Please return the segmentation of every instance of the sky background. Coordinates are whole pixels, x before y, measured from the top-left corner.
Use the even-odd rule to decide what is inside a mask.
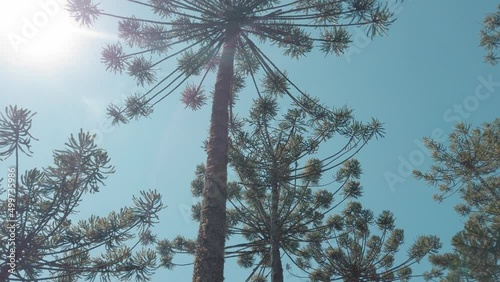
[[[426,170],[431,162],[422,145],[421,138],[435,134],[441,139],[452,131],[455,122],[462,121],[478,126],[497,117],[500,104],[500,70],[483,63],[484,50],[479,47],[479,32],[485,13],[496,11],[496,1],[439,0],[407,1],[394,7],[398,19],[390,28],[387,36],[368,41],[362,30],[354,30],[353,44],[344,56],[325,56],[319,52],[314,52],[298,61],[280,55],[280,50],[269,48],[269,53],[278,66],[287,70],[290,78],[303,90],[320,98],[323,103],[336,107],[347,106],[353,108],[356,119],[368,122],[372,116],[385,123],[386,137],[369,143],[357,156],[363,168],[362,183],[365,195],[359,201],[377,214],[386,209],[395,213],[397,227],[405,229],[406,243],[410,244],[420,235],[439,235],[442,239],[445,251],[450,249],[449,240],[462,226],[463,220],[452,210],[457,198],[438,204],[431,199],[435,189],[409,176],[408,169]],[[100,62],[100,51],[105,44],[116,41],[116,21],[103,18],[91,29],[81,28],[72,22],[59,0],[36,1],[2,1],[0,12],[0,106],[16,105],[37,112],[33,120],[32,134],[40,140],[33,143],[34,157],[21,157],[21,171],[52,164],[52,151],[63,147],[71,133],[77,133],[81,128],[96,134],[98,145],[107,150],[116,170],[98,194],[87,195],[79,209],[82,219],[94,214],[103,216],[111,211],[132,203],[132,196],[146,189],[156,189],[162,193],[166,208],[160,215],[160,223],[154,229],[160,238],[172,239],[179,234],[194,239],[199,225],[190,219],[190,207],[194,200],[190,192],[195,166],[204,162],[206,157],[201,145],[207,134],[210,106],[194,113],[179,102],[179,93],[173,94],[156,107],[150,119],[146,118],[116,127],[110,127],[105,108],[111,103],[120,104],[126,96],[141,90],[130,77],[107,72]],[[160,269],[151,281],[190,281],[192,267],[178,267],[172,271]],[[107,1],[102,7],[118,14],[149,13],[138,9],[136,5],[119,5],[119,1]],[[226,281],[241,281],[249,271],[238,269],[233,259],[226,262]],[[242,93],[235,111],[244,116],[255,95],[250,87]],[[15,162],[10,159],[0,163],[0,178],[7,176],[7,167]],[[415,273],[425,271],[428,265],[424,263],[413,268]],[[292,277],[285,272],[286,281],[308,281]],[[190,262],[191,258],[182,256],[177,262]],[[328,152],[330,145],[324,144],[321,150]],[[207,90],[212,87],[213,80],[207,83]]]

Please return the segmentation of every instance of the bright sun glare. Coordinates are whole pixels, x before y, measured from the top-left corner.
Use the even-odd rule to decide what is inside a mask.
[[[1,59],[9,62],[14,65],[29,66],[38,68],[49,69],[64,65],[64,63],[71,61],[70,57],[76,55],[79,47],[85,38],[92,33],[86,29],[81,27],[71,19],[64,7],[66,0],[40,0],[36,1],[32,0],[28,1],[22,0],[12,0],[0,3],[0,33],[2,38],[1,47],[2,51],[0,54]]]

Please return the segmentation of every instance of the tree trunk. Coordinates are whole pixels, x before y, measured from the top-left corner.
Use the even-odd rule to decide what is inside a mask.
[[[279,222],[279,218],[278,209],[280,193],[279,189],[279,185],[277,179],[277,173],[278,167],[276,164],[271,172],[272,177],[271,178],[271,214],[270,225],[271,263],[271,282],[283,282],[283,270],[281,261],[280,250],[281,228]]]
[[[226,41],[223,48],[214,91],[209,138],[207,149],[207,155],[206,172],[203,192],[203,196],[193,276],[193,282],[222,282],[224,278],[224,254],[226,227],[227,174],[228,154],[228,133],[229,117],[228,110],[230,98],[231,85],[234,69],[233,64],[237,37],[235,32],[227,32]]]

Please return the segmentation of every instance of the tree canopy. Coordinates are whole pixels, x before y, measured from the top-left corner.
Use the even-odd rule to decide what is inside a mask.
[[[302,251],[302,256],[299,262],[300,267],[308,272],[312,282],[326,282],[340,280],[348,282],[367,281],[408,281],[412,278],[423,276],[413,273],[411,266],[421,261],[425,256],[436,253],[441,247],[440,239],[435,236],[419,236],[413,244],[407,250],[407,258],[401,259],[398,253],[405,242],[404,230],[395,227],[395,219],[391,211],[385,210],[376,217],[372,211],[363,208],[359,202],[350,202],[345,208],[343,212],[334,216],[330,220],[333,225],[331,239],[326,241],[311,242]],[[375,226],[378,233],[375,233],[371,226]]]
[[[458,213],[466,218],[464,229],[456,234],[452,239],[452,245],[455,252],[431,256],[433,264],[437,267],[432,272],[442,275],[448,281],[466,280],[471,281],[498,281],[500,277],[500,188],[500,179],[499,175],[500,161],[500,119],[496,118],[493,122],[485,123],[480,127],[472,129],[470,125],[463,123],[457,124],[454,131],[449,135],[448,145],[444,145],[428,138],[424,139],[426,145],[432,153],[434,163],[428,172],[415,171],[414,173],[417,178],[425,180],[429,185],[438,187],[439,191],[435,196],[436,201],[442,201],[455,194],[459,195],[462,200],[455,208]]]
[[[105,216],[92,215],[86,220],[73,221],[79,205],[88,193],[97,193],[108,176],[113,173],[114,169],[106,152],[95,145],[93,136],[82,131],[75,135],[71,135],[64,149],[54,151],[54,165],[41,169],[30,169],[21,174],[18,168],[22,167],[17,156],[19,150],[31,156],[30,141],[35,139],[30,133],[33,112],[10,105],[0,117],[0,155],[8,159],[12,154],[16,154],[15,165],[9,170],[8,187],[2,192],[8,194],[8,198],[0,200],[0,219],[10,227],[0,229],[0,240],[7,243],[2,245],[0,259],[3,263],[0,272],[0,281],[78,281],[82,279],[93,281],[99,277],[103,281],[112,281],[113,279],[147,281],[157,267],[155,251],[145,246],[153,242],[156,236],[151,233],[151,227],[158,221],[158,212],[164,208],[159,194],[155,191],[142,191],[140,197],[132,197],[133,205],[121,209],[117,212],[112,212]],[[20,182],[14,181],[19,174]]]

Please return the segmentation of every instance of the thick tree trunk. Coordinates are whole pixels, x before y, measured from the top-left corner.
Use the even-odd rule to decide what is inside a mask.
[[[224,253],[226,229],[227,168],[228,160],[228,133],[229,117],[228,110],[230,98],[231,84],[233,76],[233,66],[236,42],[235,32],[228,32],[225,44],[224,44],[218,71],[213,100],[211,120],[207,154],[206,173],[204,186],[196,253],[193,276],[193,282],[222,282],[224,278]]]
[[[280,250],[281,228],[279,223],[279,219],[278,208],[280,195],[279,186],[277,179],[277,166],[274,166],[274,171],[271,172],[272,175],[271,180],[271,215],[270,224],[271,262],[271,282],[283,282],[283,270],[281,261]]]

